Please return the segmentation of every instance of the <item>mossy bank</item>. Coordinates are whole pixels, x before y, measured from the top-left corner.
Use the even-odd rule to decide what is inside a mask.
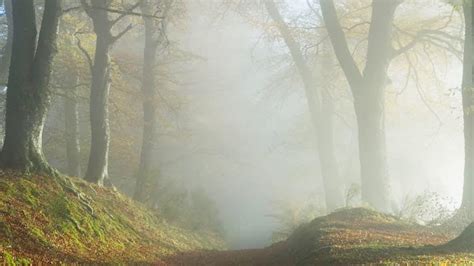
[[[56,178],[40,176],[26,176],[15,173],[0,172],[0,260],[7,264],[46,263],[158,263],[160,259],[182,251],[201,249],[224,249],[224,243],[218,236],[209,232],[193,232],[171,225],[148,209],[116,191],[89,184],[77,178]]]

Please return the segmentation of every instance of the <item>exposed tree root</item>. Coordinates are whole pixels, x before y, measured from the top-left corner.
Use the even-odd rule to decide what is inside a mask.
[[[71,193],[76,196],[87,211],[94,217],[96,217],[94,211],[93,207],[91,205],[91,201],[68,177],[64,176],[60,176],[56,179],[59,183],[67,192]]]

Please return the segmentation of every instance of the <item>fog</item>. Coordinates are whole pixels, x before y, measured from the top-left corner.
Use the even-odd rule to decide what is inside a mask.
[[[159,118],[152,164],[159,171],[157,185],[171,182],[191,190],[203,191],[215,202],[225,237],[232,249],[264,247],[272,243],[272,235],[282,227],[282,220],[274,217],[286,210],[293,210],[296,217],[310,205],[309,215],[325,215],[325,193],[318,152],[317,131],[313,123],[303,82],[286,45],[261,1],[179,1],[181,9],[174,14],[166,30],[167,45],[158,55],[157,85]],[[463,64],[458,55],[433,44],[420,42],[408,54],[412,67],[404,55],[397,56],[390,63],[383,95],[387,170],[390,195],[387,212],[395,213],[404,207],[407,199],[426,193],[438,193],[444,207],[453,211],[461,205],[463,191],[464,147],[461,90]],[[359,187],[361,182],[359,158],[358,128],[352,92],[333,50],[320,13],[319,1],[308,1],[316,11],[316,16],[305,0],[276,2],[284,19],[294,32],[315,75],[315,85],[329,90],[334,104],[333,129],[334,150],[341,182],[337,187],[347,199],[350,188]],[[113,63],[126,65],[121,73],[132,77],[112,78],[111,94],[114,95],[110,109],[112,119],[110,177],[119,190],[133,195],[135,168],[138,163],[141,137],[140,84],[132,64],[142,64],[144,36],[143,27],[138,25],[112,48]],[[407,1],[398,6],[394,19],[396,36],[406,45],[411,35],[403,35],[403,31],[415,34],[419,29],[439,29],[438,22],[447,24],[441,30],[453,35],[462,35],[464,27],[461,13],[444,1]],[[370,16],[369,1],[335,1],[354,58],[361,70],[366,62],[367,38]],[[56,99],[49,115],[45,135],[62,126],[62,102]],[[88,111],[80,112],[82,139],[89,142]],[[60,169],[65,167],[61,156],[45,147],[48,159]],[[357,191],[356,200],[347,206],[367,206]],[[462,51],[462,41],[452,41],[452,50]],[[325,58],[316,53],[325,51]],[[395,48],[401,44],[393,41]]]
[[[278,203],[283,201],[296,205],[314,201],[316,205],[324,206],[324,198],[313,128],[311,124],[303,88],[291,63],[283,62],[275,66],[271,59],[284,56],[287,52],[283,42],[262,39],[262,29],[255,26],[245,17],[231,10],[210,12],[220,6],[210,0],[198,3],[188,3],[187,26],[177,34],[170,30],[169,39],[178,42],[183,49],[201,57],[185,67],[185,73],[178,78],[183,84],[175,92],[186,101],[177,112],[175,118],[179,128],[189,134],[184,140],[176,141],[165,137],[159,140],[158,159],[162,175],[178,179],[189,187],[201,187],[216,201],[226,234],[233,248],[263,247],[270,244],[272,232],[278,227],[277,221],[268,215],[278,212]],[[410,80],[404,90],[407,68],[404,62],[393,62],[388,73],[392,82],[385,94],[386,105],[387,156],[393,205],[398,207],[407,195],[413,196],[430,190],[444,195],[449,208],[458,207],[461,201],[463,176],[463,150],[462,117],[460,93],[449,94],[451,88],[459,88],[461,82],[462,62],[447,54],[447,65],[439,69],[439,80],[434,80],[430,73],[422,74],[422,88],[417,89],[416,81]],[[342,119],[336,121],[336,148],[346,184],[357,183],[359,178],[357,135],[355,116],[350,107],[351,99],[343,99],[339,102]],[[450,12],[450,7],[436,3],[427,13],[434,17]],[[306,1],[292,1],[285,4],[295,13],[307,11]],[[350,95],[349,87],[343,79],[337,82],[343,94]],[[414,13],[417,4],[407,2],[404,7]],[[295,77],[282,78],[282,69]],[[395,18],[405,18],[400,10]],[[264,15],[254,20],[268,21]],[[225,15],[215,14],[224,11]]]
[[[5,118],[0,120],[0,260],[9,265],[26,264],[253,265],[259,265],[474,264],[474,3],[470,0],[66,0],[0,0],[0,114]]]

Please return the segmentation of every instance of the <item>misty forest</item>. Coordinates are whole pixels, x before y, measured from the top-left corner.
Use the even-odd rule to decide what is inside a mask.
[[[4,265],[70,264],[210,265],[474,265],[474,5],[471,0],[0,0],[0,213],[0,261]]]

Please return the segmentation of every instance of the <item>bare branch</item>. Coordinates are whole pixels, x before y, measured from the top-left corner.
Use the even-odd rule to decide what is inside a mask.
[[[112,42],[116,42],[118,40],[129,31],[134,27],[132,24],[129,24],[126,28],[115,36],[112,37]]]
[[[117,18],[112,21],[111,22],[112,27],[114,25],[118,22],[123,18],[128,15],[133,15],[134,12],[133,12],[140,4],[143,0],[139,0],[132,6],[125,11],[120,11],[121,12],[122,12]],[[108,12],[115,13],[119,13],[119,11],[113,11],[109,10],[108,11]]]
[[[98,9],[107,11],[111,13],[121,14],[125,16],[128,15],[138,16],[143,17],[148,17],[158,19],[163,19],[163,17],[161,16],[149,15],[141,13],[131,11],[129,12],[125,10],[121,10],[109,8],[97,7],[92,7],[92,9]],[[91,8],[90,6],[89,8]]]
[[[74,35],[77,41],[77,43],[76,43],[79,50],[83,53],[87,60],[88,66],[89,64],[89,68],[92,74],[93,71],[93,61],[90,55],[84,47],[82,46],[80,38],[77,35],[77,33]]]
[[[363,78],[361,73],[349,49],[346,37],[342,28],[339,22],[333,0],[321,0],[320,3],[324,21],[330,38],[337,57],[341,67],[346,75],[348,81],[351,85],[351,88],[358,88],[361,83]]]

